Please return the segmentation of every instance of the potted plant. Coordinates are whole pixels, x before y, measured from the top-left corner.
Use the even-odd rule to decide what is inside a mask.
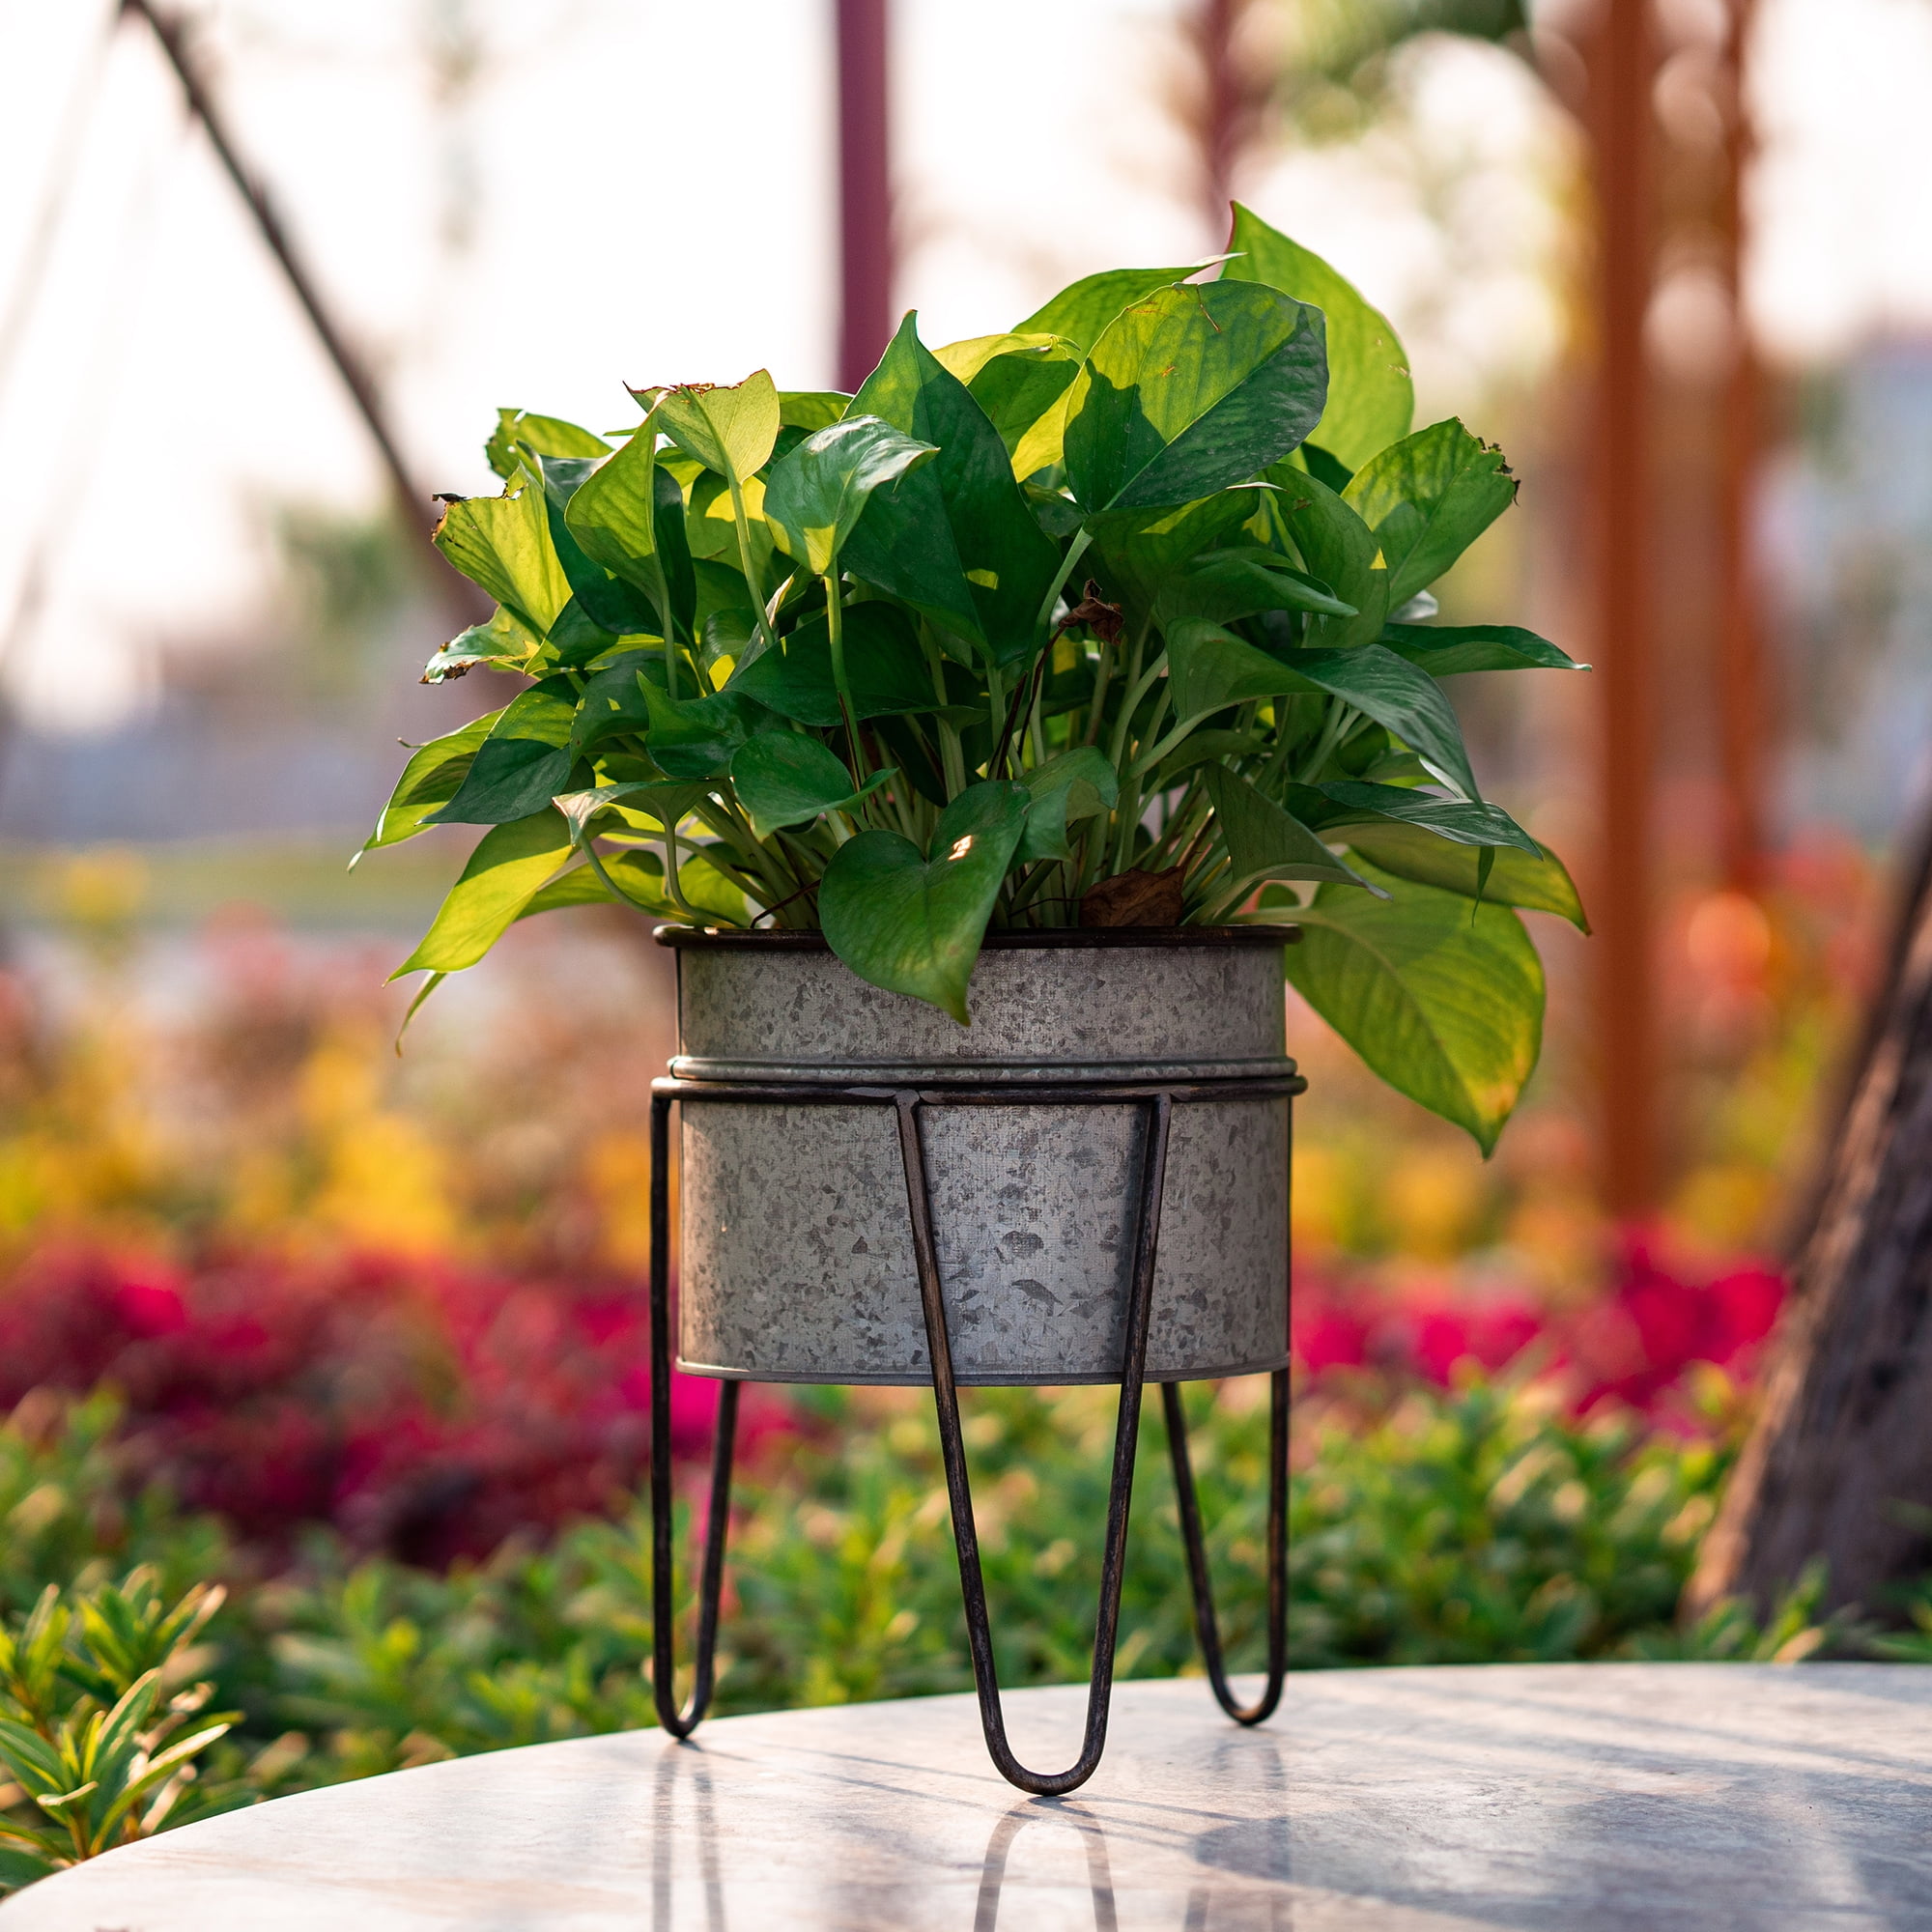
[[[1238,208],[1228,257],[1209,280],[1185,268],[1117,270],[1080,280],[1008,333],[928,348],[910,315],[857,396],[778,390],[769,376],[633,390],[640,419],[608,434],[507,410],[488,446],[502,494],[448,502],[435,541],[499,607],[431,659],[431,683],[487,665],[528,680],[505,706],[414,751],[369,846],[453,822],[488,827],[403,974],[466,970],[517,920],[573,905],[615,902],[667,922],[679,957],[684,1230],[680,1351],[686,1368],[729,1378],[912,1381],[993,1381],[1162,1380],[1285,1368],[1288,1099],[1281,971],[1380,1076],[1492,1147],[1538,1056],[1544,979],[1516,907],[1583,919],[1564,867],[1479,790],[1441,677],[1572,661],[1519,627],[1435,625],[1429,587],[1516,497],[1504,457],[1452,419],[1410,434],[1411,384],[1390,326],[1322,261]],[[973,1095],[895,1127],[882,1097]]]

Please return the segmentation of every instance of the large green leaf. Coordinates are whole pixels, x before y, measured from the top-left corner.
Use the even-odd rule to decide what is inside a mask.
[[[1378,641],[1435,677],[1466,672],[1531,668],[1588,669],[1551,643],[1524,628],[1496,624],[1439,626],[1387,624]]]
[[[588,459],[566,457],[539,457],[552,545],[573,592],[573,600],[589,622],[611,637],[656,632],[660,622],[658,600],[589,555],[567,523],[567,505],[598,466]]]
[[[1069,488],[1088,512],[1181,505],[1254,476],[1293,449],[1320,416],[1326,388],[1321,314],[1275,291],[1248,282],[1157,289],[1122,313],[1096,341],[1070,392],[1064,456]]]
[[[1208,767],[1203,777],[1229,852],[1232,868],[1230,890],[1254,886],[1264,880],[1329,881],[1362,887],[1367,882],[1324,844],[1315,832],[1235,773],[1219,765]]]
[[[781,427],[797,429],[809,434],[838,420],[844,413],[852,399],[841,391],[779,391]]]
[[[1291,788],[1293,794],[1316,793],[1313,812],[1299,810],[1297,797],[1291,795],[1286,802],[1311,824],[1325,832],[1356,822],[1392,819],[1424,829],[1434,836],[1462,845],[1492,848],[1513,847],[1533,861],[1542,848],[1503,809],[1482,801],[1445,800],[1407,787],[1354,781],[1340,781]]]
[[[1015,327],[1014,335],[1055,335],[1071,341],[1083,354],[1090,351],[1105,330],[1125,309],[1155,291],[1181,282],[1198,270],[1199,266],[1104,270],[1074,282]]]
[[[966,993],[988,919],[1024,830],[1030,796],[1017,782],[987,781],[967,787],[941,814],[928,857],[900,834],[874,830],[861,833],[839,847],[827,867],[820,890],[820,920],[827,942],[852,971],[869,983],[936,1004],[963,1025],[970,1023]]]
[[[1276,657],[1202,619],[1177,621],[1167,636],[1175,714],[1183,724],[1236,704],[1269,696],[1318,691],[1341,697],[1401,740],[1438,780],[1466,800],[1480,797],[1454,712],[1433,679],[1379,644],[1346,650],[1299,650]]]
[[[352,867],[364,852],[400,842],[420,833],[432,815],[455,797],[469,772],[474,755],[502,713],[498,711],[476,718],[456,730],[414,749],[369,839],[351,862]]]
[[[1518,486],[1499,448],[1484,444],[1453,417],[1415,434],[1381,451],[1356,471],[1343,497],[1374,530],[1389,575],[1389,609],[1396,609],[1441,575],[1515,498]]]
[[[526,471],[520,469],[500,497],[462,498],[447,503],[433,539],[445,557],[539,636],[545,635],[573,595],[552,542],[543,489]]]
[[[1307,642],[1317,647],[1345,648],[1374,640],[1381,631],[1392,594],[1389,574],[1380,564],[1377,536],[1348,502],[1314,476],[1282,465],[1270,470],[1270,480],[1279,485],[1276,500],[1284,521],[1310,571],[1355,610],[1352,617],[1323,616],[1310,627]]]
[[[1469,1131],[1488,1155],[1540,1055],[1545,978],[1535,948],[1514,911],[1394,878],[1368,866],[1364,876],[1398,889],[1385,901],[1325,884],[1297,915],[1303,941],[1286,953],[1287,976],[1303,997],[1381,1078],[1431,1111]]]
[[[913,440],[877,416],[849,415],[810,436],[770,469],[762,510],[788,554],[813,576],[829,575],[874,492],[938,453],[933,445]]]
[[[1261,612],[1297,611],[1341,617],[1353,616],[1354,610],[1315,580],[1288,565],[1286,559],[1255,546],[1243,550],[1215,552],[1194,560],[1186,570],[1165,585],[1155,603],[1156,621],[1164,628],[1184,617],[1201,617],[1222,626]]]
[[[1237,252],[1222,267],[1223,279],[1257,280],[1320,309],[1325,317],[1329,385],[1324,412],[1307,439],[1352,469],[1409,430],[1413,412],[1413,390],[1405,354],[1391,325],[1321,258],[1305,249],[1237,204],[1229,247]]]
[[[663,862],[655,852],[641,850],[602,857],[601,869],[586,863],[563,873],[545,886],[516,915],[518,922],[547,912],[590,904],[625,902],[657,916],[675,919],[682,916],[663,891]],[[607,877],[616,889],[615,898],[605,883]]]
[[[615,660],[593,672],[584,681],[568,743],[573,761],[614,734],[645,732],[651,716],[642,687],[645,682],[656,682],[643,668],[658,657],[657,651],[632,650],[620,653]],[[661,665],[652,665],[662,676]]]
[[[1067,395],[1084,358],[1083,347],[1060,336],[1013,332],[976,338],[933,351],[935,357],[967,386],[1001,437],[1016,477],[1023,479],[1061,459]]]
[[[932,710],[936,701],[930,672],[910,623],[896,607],[878,601],[846,606],[842,614],[843,656],[856,720]],[[827,622],[822,614],[810,619],[782,640],[781,647],[735,670],[725,690],[749,696],[784,718],[820,728],[834,728],[844,723],[833,671]]]
[[[427,934],[391,979],[415,971],[444,973],[465,969],[480,960],[526,905],[571,855],[571,830],[556,810],[547,808],[522,820],[495,827],[482,838],[439,911]]]
[[[1384,820],[1338,825],[1334,836],[1385,873],[1458,894],[1463,897],[1555,914],[1587,934],[1590,928],[1577,890],[1562,863],[1548,847],[1538,845],[1535,855],[1508,847],[1492,848],[1487,877],[1483,876],[1481,852],[1469,843],[1451,843],[1433,829]]]
[[[577,709],[577,689],[570,678],[558,675],[525,690],[504,708],[476,751],[459,790],[428,822],[505,825],[539,812],[567,785],[574,760],[570,746]]]
[[[844,764],[817,739],[798,732],[773,731],[753,735],[732,756],[730,769],[733,790],[760,838],[779,829],[807,823],[831,810],[851,810],[895,774],[889,769],[874,775],[856,789]]]
[[[947,628],[983,646],[998,665],[1016,664],[1037,648],[1039,608],[1055,574],[1059,554],[1027,506],[998,431],[967,388],[917,339],[915,315],[909,313],[878,366],[853,400],[854,411],[879,418],[938,453],[873,496],[846,544],[845,560],[854,574],[904,599]]]
[[[1023,861],[1053,860],[1067,861],[1074,857],[1065,837],[1067,825],[1111,810],[1119,798],[1119,777],[1112,763],[1094,748],[1083,747],[1063,753],[1019,775],[1032,800],[1018,856]]]
[[[736,690],[689,699],[673,699],[652,683],[639,684],[650,714],[647,747],[651,759],[671,779],[696,781],[724,775],[737,749],[771,721],[763,707]]]
[[[657,610],[660,629],[671,635],[691,635],[693,594],[690,560],[683,528],[684,498],[673,477],[656,462],[656,420],[650,417],[615,454],[589,472],[580,483],[564,507],[564,523],[585,554],[650,597]]]
[[[736,385],[683,384],[665,389],[655,409],[667,433],[691,458],[722,476],[741,484],[762,468],[770,457],[781,424],[781,407],[777,389],[768,372],[760,369]]]
[[[520,461],[519,443],[537,456],[594,458],[609,451],[610,443],[588,431],[565,420],[519,410],[499,409],[497,428],[485,445],[486,458],[497,475],[507,479],[514,475]]]

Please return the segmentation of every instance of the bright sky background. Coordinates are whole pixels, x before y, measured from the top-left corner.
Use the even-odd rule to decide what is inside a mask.
[[[606,424],[630,419],[622,381],[735,380],[763,362],[787,385],[831,380],[833,314],[830,0],[208,0],[205,47],[231,120],[327,290],[384,371],[412,464],[433,488],[488,488],[478,447],[500,402]],[[152,46],[128,28],[99,55],[112,0],[0,0],[0,71],[9,76],[9,163],[0,227],[0,641],[32,556],[45,562],[46,602],[2,677],[35,724],[89,728],[127,715],[147,696],[154,642],[235,633],[264,595],[267,512],[280,500],[372,504],[380,483],[363,436]],[[1072,276],[1118,263],[1193,260],[1217,244],[1192,207],[1183,147],[1163,107],[1179,0],[895,0],[895,131],[904,242],[900,295],[933,343],[1007,326]],[[1262,168],[1246,189],[1263,212],[1330,257],[1396,317],[1436,414],[1546,367],[1561,337],[1551,268],[1566,245],[1558,198],[1571,143],[1561,118],[1505,54],[1443,44],[1414,63],[1402,129],[1359,150],[1292,156]],[[1758,334],[1780,357],[1830,359],[1873,334],[1931,328],[1932,0],[1765,0],[1756,90],[1766,151],[1754,190],[1761,224],[1750,296]],[[75,143],[81,158],[30,307],[17,302],[44,193]],[[440,84],[434,48],[466,26],[481,61],[467,87]],[[1694,38],[1706,0],[1672,0],[1663,13]]]

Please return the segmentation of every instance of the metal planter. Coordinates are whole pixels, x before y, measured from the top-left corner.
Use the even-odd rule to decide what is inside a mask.
[[[1149,1114],[1126,1092],[1287,1075],[1279,928],[1027,932],[990,935],[973,980],[970,1030],[923,1004],[859,981],[812,933],[709,933],[666,927],[658,936],[677,951],[681,1096],[680,1369],[696,1375],[772,1381],[925,1384],[931,1376],[898,1134],[890,1106],[724,1101],[724,1089],[751,1084],[916,1089],[923,1093],[926,1173],[955,1375],[960,1384],[1006,1385],[1120,1381]],[[1168,1381],[1277,1370],[1287,1363],[1289,1107],[1279,1086],[1269,1094],[1174,1107],[1161,1205],[1146,1378]],[[1029,1103],[1026,1090],[1068,1083],[1122,1089],[1120,1105]],[[947,1088],[1012,1087],[1011,1104],[945,1105]]]

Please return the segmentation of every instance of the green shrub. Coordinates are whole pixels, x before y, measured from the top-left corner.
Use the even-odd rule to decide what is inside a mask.
[[[0,1621],[11,1661],[59,1628],[58,1699],[36,1735],[73,1739],[156,1665],[182,1723],[208,1729],[203,1706],[234,1706],[234,1729],[202,1742],[200,1781],[183,1780],[154,1828],[254,1799],[456,1755],[651,1722],[648,1512],[573,1525],[545,1548],[513,1540],[487,1561],[440,1574],[354,1555],[320,1532],[284,1575],[263,1578],[214,1523],[175,1512],[156,1491],[129,1493],[104,1400],[0,1427],[0,1512],[18,1527],[0,1554]],[[1470,1384],[1449,1394],[1419,1391],[1364,1419],[1332,1406],[1302,1420],[1291,1498],[1293,1662],[1299,1667],[1651,1656],[1785,1659],[1870,1641],[1860,1630],[1816,1620],[1822,1577],[1810,1577],[1764,1627],[1735,1605],[1680,1633],[1670,1619],[1728,1463],[1728,1449],[1606,1419],[1579,1425],[1522,1387]],[[928,1401],[820,1392],[815,1426],[739,1484],[721,1653],[720,1713],[957,1690],[971,1687],[937,1438]],[[1010,1688],[1086,1676],[1113,1427],[1111,1390],[1009,1391],[969,1395],[967,1431],[1002,1679]],[[1258,1663],[1267,1418],[1250,1384],[1190,1391],[1195,1457],[1230,1653],[1237,1669]],[[1173,1492],[1157,1406],[1145,1417],[1122,1613],[1120,1675],[1150,1677],[1198,1670]],[[16,1767],[11,1826],[47,1828]],[[33,1730],[24,1666],[13,1662],[12,1719]],[[229,1586],[228,1603],[188,1587],[195,1576]],[[26,1846],[42,1865],[75,1849]],[[117,1586],[107,1578],[133,1561],[148,1565]],[[104,1815],[101,1843],[132,1814]],[[689,1570],[681,1655],[690,1657]],[[129,1753],[120,1790],[144,1774]],[[123,1632],[112,1660],[100,1633]]]

